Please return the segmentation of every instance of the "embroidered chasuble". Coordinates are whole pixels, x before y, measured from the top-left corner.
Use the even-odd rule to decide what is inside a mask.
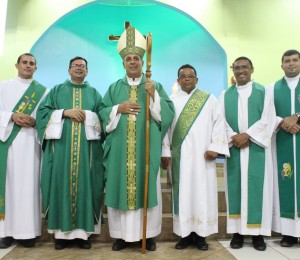
[[[143,208],[144,198],[145,149],[145,112],[146,92],[144,88],[146,78],[144,74],[138,86],[129,86],[126,76],[112,84],[105,95],[102,102],[102,106],[100,114],[103,121],[103,129],[105,130],[109,122],[110,115],[114,106],[120,104],[129,99],[137,103],[141,106],[140,112],[135,116],[130,116],[127,114],[120,114],[120,118],[116,127],[113,131],[106,133],[106,138],[103,161],[105,169],[106,183],[106,189],[105,204],[109,207],[122,210],[137,209]],[[156,89],[160,97],[161,113],[161,122],[157,122],[151,116],[150,121],[150,155],[149,180],[148,209],[157,206],[157,192],[156,183],[159,170],[161,154],[161,143],[174,116],[174,109],[172,104],[162,87],[158,82],[153,81]]]
[[[249,148],[248,181],[248,210],[247,226],[255,228],[261,226],[262,216],[263,189],[265,170],[265,149],[251,141]],[[241,210],[241,167],[243,167],[240,163],[240,149],[236,148],[233,145],[230,149],[230,158],[227,158],[227,168],[228,202],[229,218],[240,218]],[[256,121],[260,120],[264,107],[265,90],[264,87],[254,82],[252,86],[252,92],[248,99],[248,128],[252,126]],[[224,99],[226,120],[234,132],[240,133],[238,123],[238,93],[236,85],[232,85],[225,93]]]
[[[181,145],[186,136],[194,122],[198,116],[206,102],[209,96],[209,94],[201,90],[196,89],[186,104],[179,117],[176,123],[172,139],[172,181],[173,185],[174,213],[178,215],[179,207],[179,189],[180,163]]]
[[[104,180],[104,172],[102,164],[102,157],[103,153],[101,140],[87,140],[85,129],[85,123],[72,121],[70,118],[64,118],[62,129],[61,137],[57,139],[45,139],[45,132],[48,126],[53,123],[52,113],[57,110],[78,108],[84,110],[93,112],[97,114],[100,110],[101,98],[100,94],[86,82],[83,84],[74,84],[67,80],[67,81],[54,87],[43,101],[39,107],[37,115],[39,136],[42,141],[43,155],[42,171],[41,176],[42,210],[47,220],[48,230],[60,230],[63,232],[68,232],[77,229],[82,229],[88,232],[94,232],[94,225],[99,222],[101,203],[103,198]]]
[[[300,171],[300,136],[299,131],[297,134],[293,135],[284,131],[281,128],[276,135],[277,159],[279,192],[280,208],[280,216],[284,218],[294,219],[300,216],[299,210],[300,206],[300,179],[298,175]],[[276,82],[274,88],[274,100],[276,111],[276,115],[283,118],[290,116],[292,114],[291,91],[284,77],[282,79]],[[296,112],[300,112],[300,80],[295,90],[294,111]],[[294,161],[294,150],[296,154],[296,161]],[[297,201],[296,208],[295,207],[295,200]],[[294,175],[297,171],[297,176]]]
[[[8,152],[8,150],[13,141],[20,131],[22,127],[14,123],[13,129],[8,139],[4,142],[0,141],[0,219],[5,219],[5,199],[6,177]],[[44,94],[46,90],[46,88],[38,83],[37,81],[33,80],[14,108],[12,112],[16,113],[20,113],[30,115],[34,110]]]

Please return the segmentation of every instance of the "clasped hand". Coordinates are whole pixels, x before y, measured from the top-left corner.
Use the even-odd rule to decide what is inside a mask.
[[[241,134],[237,134],[231,137],[233,146],[237,148],[242,149],[248,147],[250,144],[250,137],[247,133],[243,133]]]
[[[20,113],[13,113],[12,117],[12,121],[18,125],[22,127],[28,127],[26,128],[33,127],[34,127],[36,123],[36,120],[32,117],[28,115]]]
[[[282,124],[281,123],[281,128],[287,132],[292,134],[296,134],[298,133],[300,129],[300,125],[297,124],[298,117],[295,115],[291,115],[291,116],[284,118]]]
[[[73,121],[77,122],[81,122],[85,121],[86,116],[85,111],[78,108],[74,108],[72,109],[64,110],[63,115],[64,117],[68,117],[69,118]]]

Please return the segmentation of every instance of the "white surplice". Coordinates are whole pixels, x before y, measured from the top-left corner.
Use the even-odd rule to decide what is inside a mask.
[[[0,222],[0,237],[12,236],[16,239],[27,239],[34,238],[41,235],[41,222],[40,199],[40,167],[41,151],[36,129],[35,127],[25,128],[23,127],[14,140],[8,150],[6,182],[5,205],[5,220]],[[14,124],[11,119],[13,109],[25,92],[33,80],[22,79],[18,77],[13,79],[0,83],[0,140],[5,142],[10,135]],[[37,105],[31,116],[35,119]]]
[[[300,218],[296,216],[296,218],[292,219],[284,218],[280,217],[280,204],[279,197],[278,176],[277,159],[276,138],[276,134],[274,134],[272,138],[272,150],[274,173],[274,190],[273,201],[274,205],[273,216],[272,230],[281,234],[296,237],[300,237]],[[291,114],[300,111],[295,111],[295,88],[296,88],[300,78],[300,73],[295,77],[291,78],[285,77],[287,84],[291,91]],[[296,161],[300,159],[296,157],[296,139],[294,134],[293,138],[294,148],[294,172],[293,176],[295,180],[295,186],[296,184],[297,172]],[[267,88],[270,92],[271,97],[274,101],[274,83],[270,85]],[[300,211],[297,208],[297,199],[296,194],[294,195],[295,201],[295,207],[296,211]],[[277,116],[277,126],[281,122],[282,118]],[[294,190],[296,191],[296,186]],[[286,198],[287,200],[290,198]]]
[[[214,95],[210,95],[204,106],[192,125],[181,145],[180,163],[179,200],[179,214],[173,214],[173,232],[182,237],[188,236],[191,232],[195,232],[200,236],[206,236],[218,232],[218,199],[217,186],[216,165],[215,161],[209,161],[204,158],[204,154],[208,150],[229,156],[229,152],[225,127],[225,120],[219,102]],[[162,150],[162,157],[171,157],[170,147],[175,126],[180,115],[184,107],[191,97],[195,90],[189,94],[182,91],[170,97],[174,104],[175,110],[175,116],[166,136],[163,141]]]
[[[238,108],[232,106],[232,109],[238,109],[238,125],[240,133],[246,133],[250,136],[250,140],[260,146],[265,148],[265,172],[263,188],[262,221],[260,228],[247,228],[248,200],[248,170],[249,156],[249,147],[240,150],[241,178],[241,218],[229,218],[229,213],[227,207],[227,233],[238,233],[244,235],[262,235],[269,236],[271,235],[272,213],[272,197],[273,189],[272,185],[273,179],[273,170],[271,148],[271,138],[276,124],[275,120],[276,118],[274,104],[267,91],[266,92],[264,102],[264,107],[261,118],[249,128],[248,125],[248,99],[252,92],[252,81],[243,86],[238,86]],[[231,137],[236,134],[226,122],[226,128],[229,146],[232,146]],[[227,168],[225,161],[224,173],[224,177],[226,197],[227,204],[228,206]],[[220,98],[223,109],[224,109],[224,93],[223,91]]]
[[[133,242],[138,241],[142,239],[143,233],[143,209],[129,210],[119,210],[107,206],[109,229],[110,237],[115,238],[122,239],[128,242]],[[147,217],[146,238],[151,238],[156,236],[161,233],[162,214],[162,200],[160,178],[160,172],[158,172],[157,177],[157,195],[158,205],[155,207],[147,209]],[[150,97],[150,105],[149,107],[151,115],[157,122],[161,122],[161,114],[160,97],[157,91],[155,91],[155,96],[154,101]],[[106,131],[107,133],[111,132],[115,130],[117,126],[121,116],[121,114],[117,114],[118,106],[120,105],[115,105],[111,111],[109,123],[106,127]],[[134,79],[127,77],[128,85],[139,85],[141,81],[142,77]]]

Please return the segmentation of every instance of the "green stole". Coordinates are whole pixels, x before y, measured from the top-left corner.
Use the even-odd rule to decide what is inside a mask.
[[[174,130],[172,140],[172,173],[173,191],[173,195],[174,213],[178,215],[179,209],[179,187],[180,167],[180,163],[181,145],[183,141],[188,133],[191,127],[201,111],[207,100],[209,96],[208,93],[198,89],[196,89],[186,104],[177,120]]]
[[[249,147],[248,182],[248,210],[247,227],[261,227],[262,215],[263,189],[265,169],[265,149],[256,144],[251,142]],[[240,149],[232,146],[230,149],[230,158],[227,158],[227,174],[228,196],[228,204],[229,216],[231,218],[239,218],[241,213],[241,174],[240,153]],[[260,119],[263,111],[264,105],[265,90],[264,87],[257,83],[253,83],[252,92],[248,100],[248,128]],[[236,85],[234,85],[225,92],[225,113],[226,119],[233,131],[239,133],[238,122],[238,93]]]
[[[300,215],[299,211],[300,207],[300,193],[298,188],[300,187],[300,177],[297,175],[296,182],[297,209],[295,209],[295,178],[292,177],[294,173],[299,174],[300,170],[300,133],[295,134],[295,140],[293,134],[288,133],[281,129],[280,129],[276,135],[277,151],[277,161],[280,209],[280,216],[284,218],[294,219],[297,211],[298,218]],[[283,78],[276,82],[274,88],[274,100],[277,116],[284,118],[290,116],[292,111],[291,96],[291,91],[287,84],[286,80]],[[295,90],[295,112],[300,112],[300,79]],[[294,147],[296,150],[296,164],[294,161]]]
[[[4,142],[0,141],[0,220],[5,218],[5,197],[6,177],[7,163],[8,151],[10,146],[21,129],[22,127],[14,123],[12,131],[8,139]],[[32,82],[25,92],[22,97],[15,106],[12,112],[17,113],[22,113],[27,115],[31,114],[39,102],[46,90],[46,88],[38,83],[37,81],[33,80]]]

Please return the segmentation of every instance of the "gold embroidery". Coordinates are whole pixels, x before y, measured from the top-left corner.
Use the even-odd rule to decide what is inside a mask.
[[[135,117],[128,115],[127,120],[127,203],[128,209],[135,209],[136,207],[136,122]],[[130,89],[129,97],[130,101],[136,103],[137,101],[137,86],[131,86]]]
[[[76,219],[76,210],[77,198],[78,178],[79,166],[80,150],[80,146],[81,126],[81,122],[77,122],[73,121],[72,124],[71,147],[71,161],[70,159],[71,167],[70,181],[71,209],[71,213],[73,225],[73,229],[75,227]],[[81,92],[82,92],[80,88],[74,88],[73,91],[73,108],[77,108],[81,109],[82,104],[81,103]]]

